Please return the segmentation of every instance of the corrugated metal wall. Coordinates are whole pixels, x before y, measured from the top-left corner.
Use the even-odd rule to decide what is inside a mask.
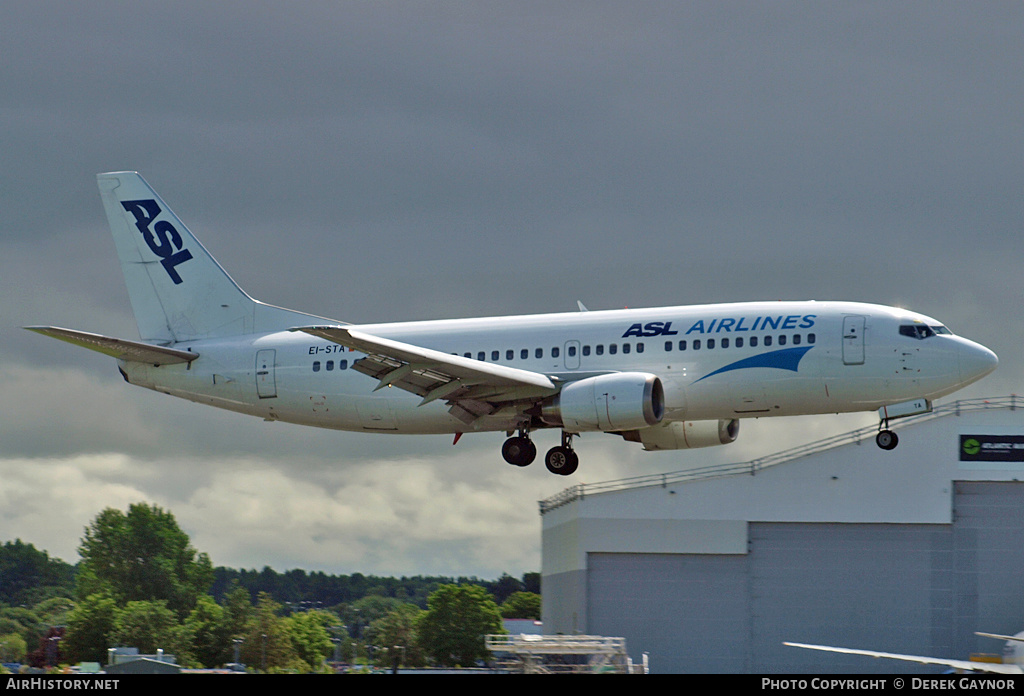
[[[750,553],[739,555],[589,553],[588,557],[587,600],[588,633],[626,637],[631,656],[649,651],[654,672],[935,672],[936,668],[886,660],[812,652],[781,645],[786,640],[961,658],[978,651],[1000,653],[1002,644],[973,636],[975,630],[1014,633],[1024,628],[1024,482],[970,482],[956,484],[953,525],[750,523]]]

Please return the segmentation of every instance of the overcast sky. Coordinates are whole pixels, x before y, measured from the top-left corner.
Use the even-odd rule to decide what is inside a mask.
[[[572,479],[550,476],[540,462],[522,471],[501,461],[502,434],[449,437],[392,437],[323,431],[230,414],[127,386],[111,359],[21,330],[21,325],[52,324],[128,338],[138,336],[94,180],[98,171],[139,170],[248,293],[267,302],[355,323],[575,310],[577,299],[594,309],[767,299],[846,299],[903,306],[932,316],[1000,354],[1000,370],[957,396],[998,396],[1020,391],[1024,376],[1020,267],[1024,252],[1024,5],[1019,2],[57,2],[4,3],[0,25],[0,542],[18,537],[73,563],[83,527],[102,509],[144,500],[164,506],[218,566],[390,574],[513,575],[540,569],[540,499],[578,483],[747,459],[877,421],[872,414],[744,422],[738,443],[714,450],[655,454],[600,433],[576,441],[582,467]],[[541,453],[556,443],[557,430],[535,435]]]

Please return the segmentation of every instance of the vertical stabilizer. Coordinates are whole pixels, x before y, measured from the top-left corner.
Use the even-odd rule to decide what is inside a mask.
[[[141,337],[145,341],[168,343],[281,330],[324,319],[263,304],[252,299],[239,287],[140,175],[135,172],[116,172],[97,175],[101,196],[113,236]]]

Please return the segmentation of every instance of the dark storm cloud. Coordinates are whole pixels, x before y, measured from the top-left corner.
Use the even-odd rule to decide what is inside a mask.
[[[964,392],[1019,391],[1024,371],[1017,273],[1024,213],[1021,115],[1024,111],[1024,10],[1019,3],[523,3],[389,2],[53,3],[14,3],[0,11],[0,132],[4,155],[0,178],[0,288],[3,298],[4,454],[21,473],[26,459],[50,459],[100,506],[138,491],[212,525],[218,494],[258,498],[258,486],[236,491],[197,461],[243,461],[297,498],[320,486],[323,515],[359,497],[326,472],[351,469],[369,489],[376,459],[408,476],[404,461],[428,467],[430,482],[466,480],[465,506],[508,482],[496,450],[501,436],[467,438],[453,451],[448,438],[377,438],[265,424],[127,388],[108,361],[18,329],[27,324],[52,323],[132,338],[136,332],[93,179],[98,171],[138,169],[246,290],[260,300],[354,322],[573,310],[578,298],[592,308],[778,298],[852,299],[903,305],[932,315],[1001,354],[999,375]],[[589,479],[680,468],[685,456],[642,454],[606,436],[582,439]],[[819,431],[863,424],[842,419],[823,426],[773,424],[786,437],[740,441],[741,453],[701,453],[713,459],[754,456]],[[514,485],[524,530],[535,523],[534,499],[559,487],[531,470]],[[109,470],[131,473],[131,491],[119,490],[96,463],[67,464],[105,454],[131,460]],[[437,501],[425,500],[421,517],[395,513],[390,531],[432,515]],[[446,525],[430,551],[445,557],[444,534],[461,538]],[[381,473],[380,490],[402,497]],[[346,560],[372,552],[335,549]],[[479,556],[462,560],[482,574]],[[196,477],[174,480],[175,467]]]

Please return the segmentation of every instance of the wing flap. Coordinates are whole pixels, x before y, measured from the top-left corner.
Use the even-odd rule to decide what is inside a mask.
[[[54,338],[122,360],[157,365],[165,365],[187,363],[199,357],[197,353],[168,348],[135,341],[114,338],[92,333],[57,327],[37,326],[24,327],[31,331]]]
[[[548,377],[543,374],[480,361],[376,336],[342,326],[311,326],[293,329],[339,344],[366,355],[353,364],[353,369],[378,380],[378,389],[388,386],[394,386],[423,397],[423,404],[442,398],[449,402],[468,401],[506,402],[539,398],[556,393],[559,387]]]

